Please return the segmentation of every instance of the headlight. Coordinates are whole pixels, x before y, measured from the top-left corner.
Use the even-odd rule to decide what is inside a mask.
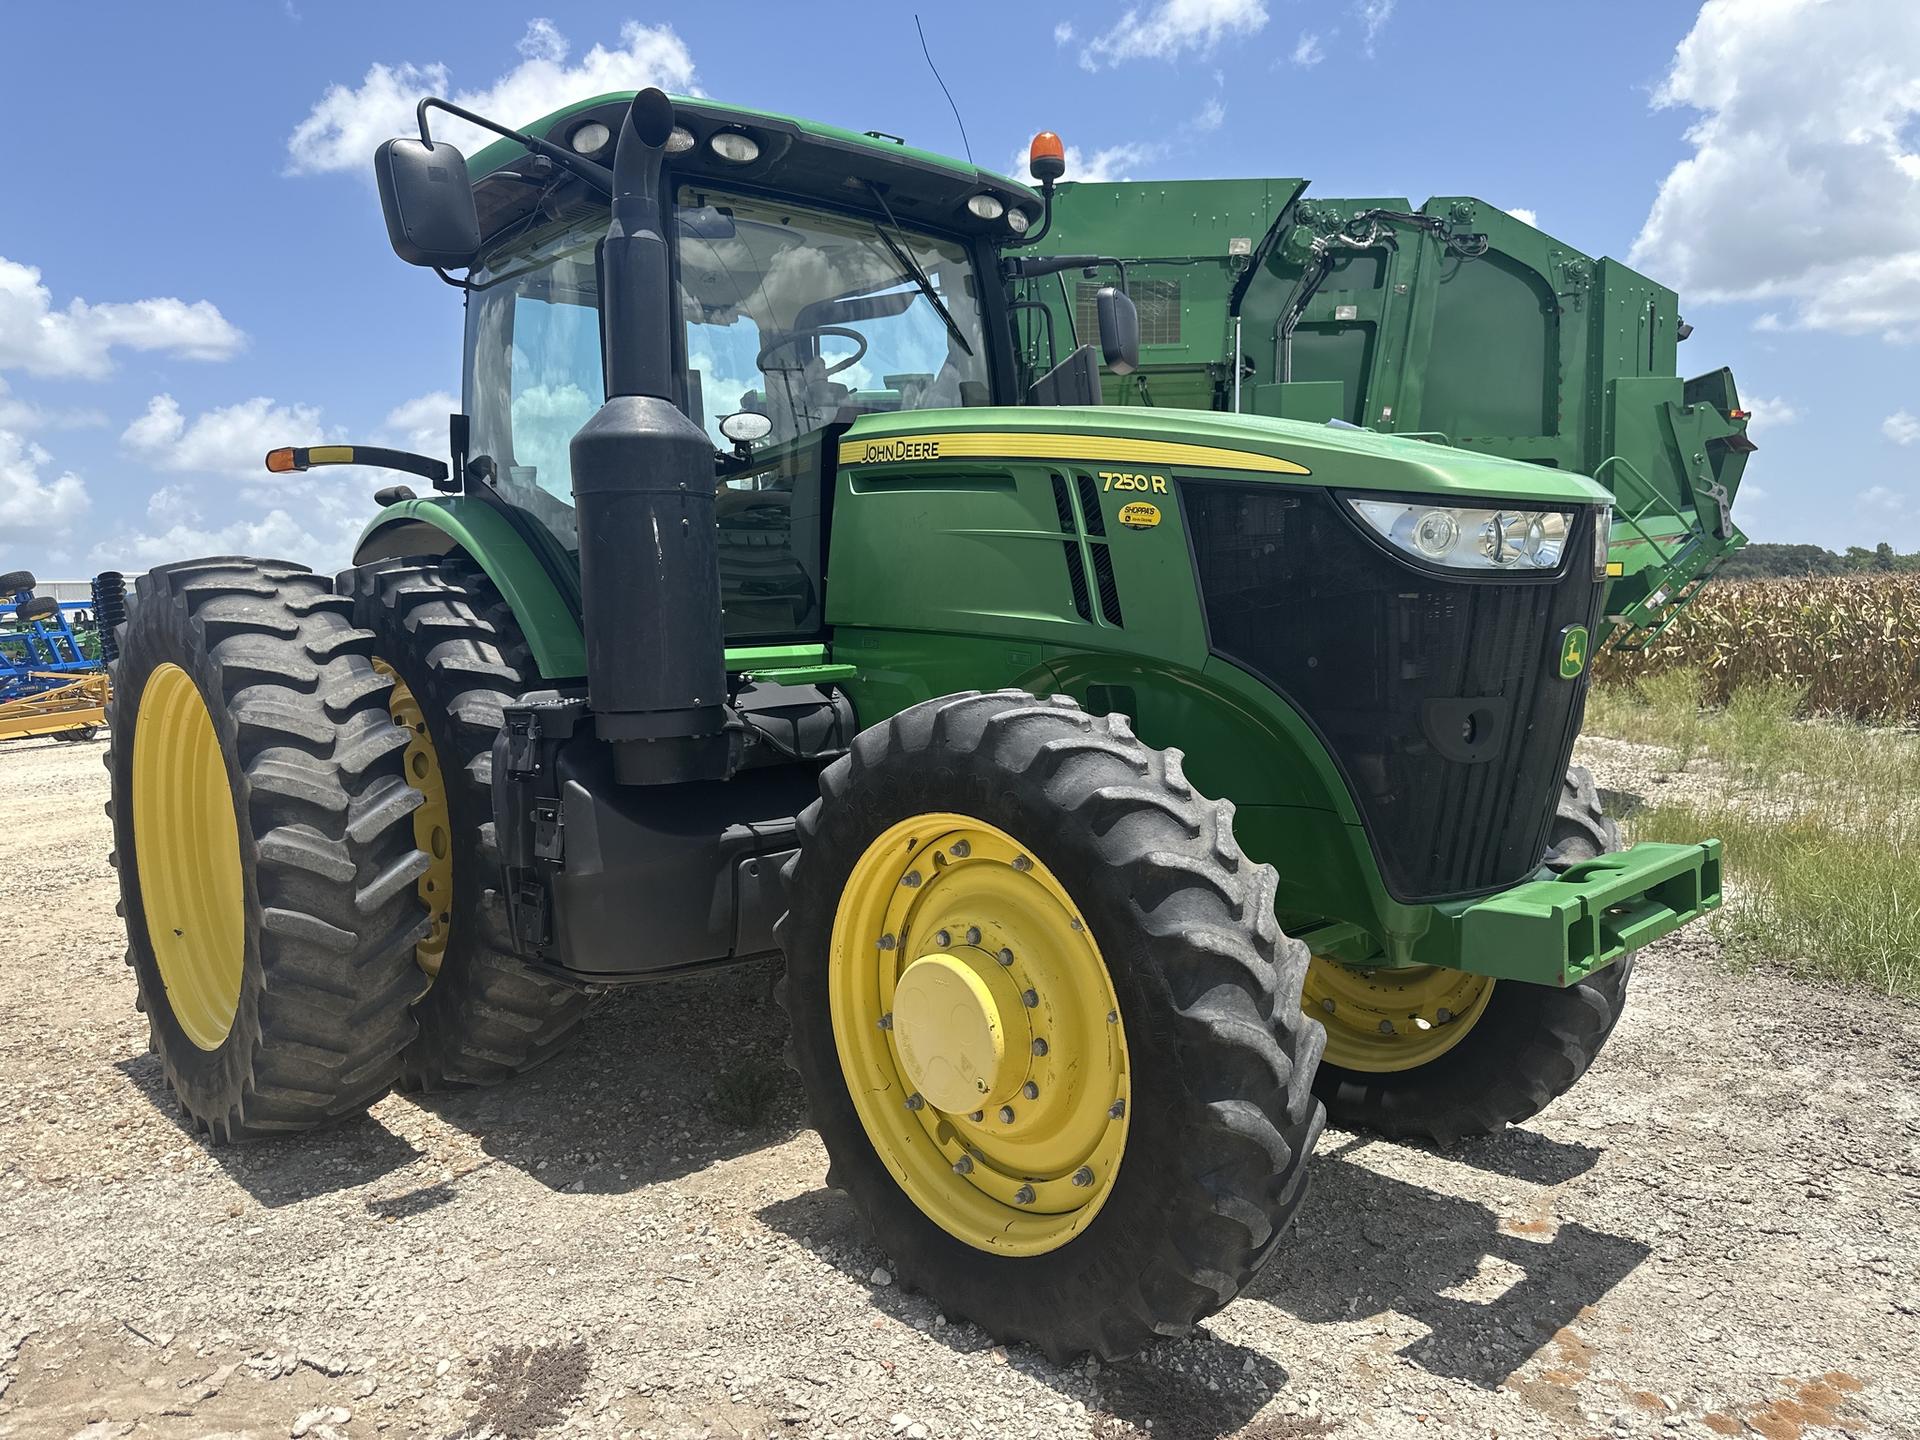
[[[1610,534],[1612,506],[1602,505],[1595,510],[1595,540],[1593,577],[1596,581],[1606,579],[1609,573],[1610,549]]]
[[[742,164],[753,163],[760,155],[760,146],[749,136],[735,131],[723,131],[715,134],[708,143],[719,157],[733,163]]]
[[[1551,570],[1561,562],[1573,516],[1563,511],[1453,507],[1349,497],[1349,505],[1371,528],[1401,551],[1429,564],[1466,571]]]
[[[1025,211],[1016,207],[1008,210],[1006,216],[1007,225],[1015,234],[1024,234],[1028,229],[1031,223],[1030,218]]]
[[[1004,211],[1004,205],[998,198],[990,194],[980,193],[970,196],[966,203],[968,210],[978,218],[989,221],[1000,218]]]

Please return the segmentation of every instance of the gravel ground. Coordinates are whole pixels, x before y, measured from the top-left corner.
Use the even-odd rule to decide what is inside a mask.
[[[843,1199],[823,1189],[824,1158],[786,1071],[765,970],[675,982],[613,998],[567,1057],[508,1088],[421,1101],[392,1096],[354,1125],[286,1142],[215,1151],[182,1128],[147,1050],[113,912],[101,748],[30,740],[1,746],[0,1083],[12,1101],[0,1114],[0,1436],[376,1435],[931,1436],[1378,1437],[1588,1435],[1920,1436],[1920,1012],[1877,998],[1718,969],[1709,936],[1677,938],[1644,955],[1623,1025],[1588,1081],[1529,1125],[1440,1154],[1327,1132],[1297,1235],[1249,1292],[1193,1336],[1120,1366],[1056,1368],[1025,1348],[1003,1349],[895,1285]],[[764,1115],[748,1129],[726,1124],[723,1076],[777,1073]],[[1655,784],[1652,760],[1602,743],[1586,756],[1619,791]]]

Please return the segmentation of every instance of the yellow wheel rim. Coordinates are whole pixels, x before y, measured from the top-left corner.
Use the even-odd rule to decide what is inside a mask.
[[[244,962],[245,893],[234,804],[224,760],[209,712],[189,674],[170,662],[156,667],[148,676],[135,713],[131,800],[137,873],[150,944],[174,1019],[190,1040],[202,1050],[216,1050],[230,1033],[238,1006]]]
[[[873,841],[855,865],[837,909],[829,961],[829,996],[836,1047],[855,1110],[876,1152],[913,1203],[947,1233],[985,1252],[1036,1255],[1062,1246],[1090,1223],[1113,1191],[1127,1136],[1130,1074],[1124,1027],[1112,983],[1096,940],[1060,881],[1014,838],[992,825],[955,813],[930,813],[897,824]]]
[[[1403,1071],[1433,1061],[1460,1043],[1487,1007],[1495,983],[1491,978],[1439,967],[1359,969],[1317,955],[1312,957],[1302,993],[1305,1013],[1322,1022],[1328,1035],[1324,1059],[1343,1068],[1376,1073]]]
[[[408,783],[425,798],[413,814],[414,843],[429,859],[429,866],[417,883],[417,893],[431,916],[431,933],[416,946],[416,964],[431,978],[439,976],[449,933],[452,892],[451,829],[444,781],[437,755],[429,737],[424,712],[408,686],[385,661],[375,660],[375,668],[394,682],[388,709],[395,725],[408,731],[409,739],[403,758]]]

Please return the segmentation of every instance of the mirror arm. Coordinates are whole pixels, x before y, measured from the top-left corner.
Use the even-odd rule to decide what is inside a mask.
[[[1118,273],[1120,291],[1130,294],[1127,279],[1126,262],[1118,257],[1094,255],[1064,255],[1045,257],[1016,257],[1003,261],[1004,270],[1009,279],[1036,278],[1051,275],[1074,269],[1090,270],[1103,266],[1112,266]]]
[[[531,152],[545,157],[611,196],[614,188],[612,172],[607,168],[550,142],[502,125],[437,97],[429,96],[420,101],[415,112],[422,142],[431,148],[433,142],[427,120],[428,108],[437,108],[477,126],[521,144]]]
[[[378,447],[350,445],[324,445],[308,447],[282,447],[269,452],[264,463],[269,472],[280,474],[306,471],[314,466],[337,465],[356,465],[400,471],[425,478],[437,486],[449,478],[449,469],[446,462],[412,452]]]

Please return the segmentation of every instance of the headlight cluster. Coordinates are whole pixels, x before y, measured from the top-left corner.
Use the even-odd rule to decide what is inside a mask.
[[[1398,549],[1426,563],[1455,569],[1486,571],[1547,570],[1560,565],[1574,516],[1568,511],[1435,506],[1422,503],[1349,497],[1348,503],[1366,524]],[[1604,547],[1600,553],[1604,571]]]

